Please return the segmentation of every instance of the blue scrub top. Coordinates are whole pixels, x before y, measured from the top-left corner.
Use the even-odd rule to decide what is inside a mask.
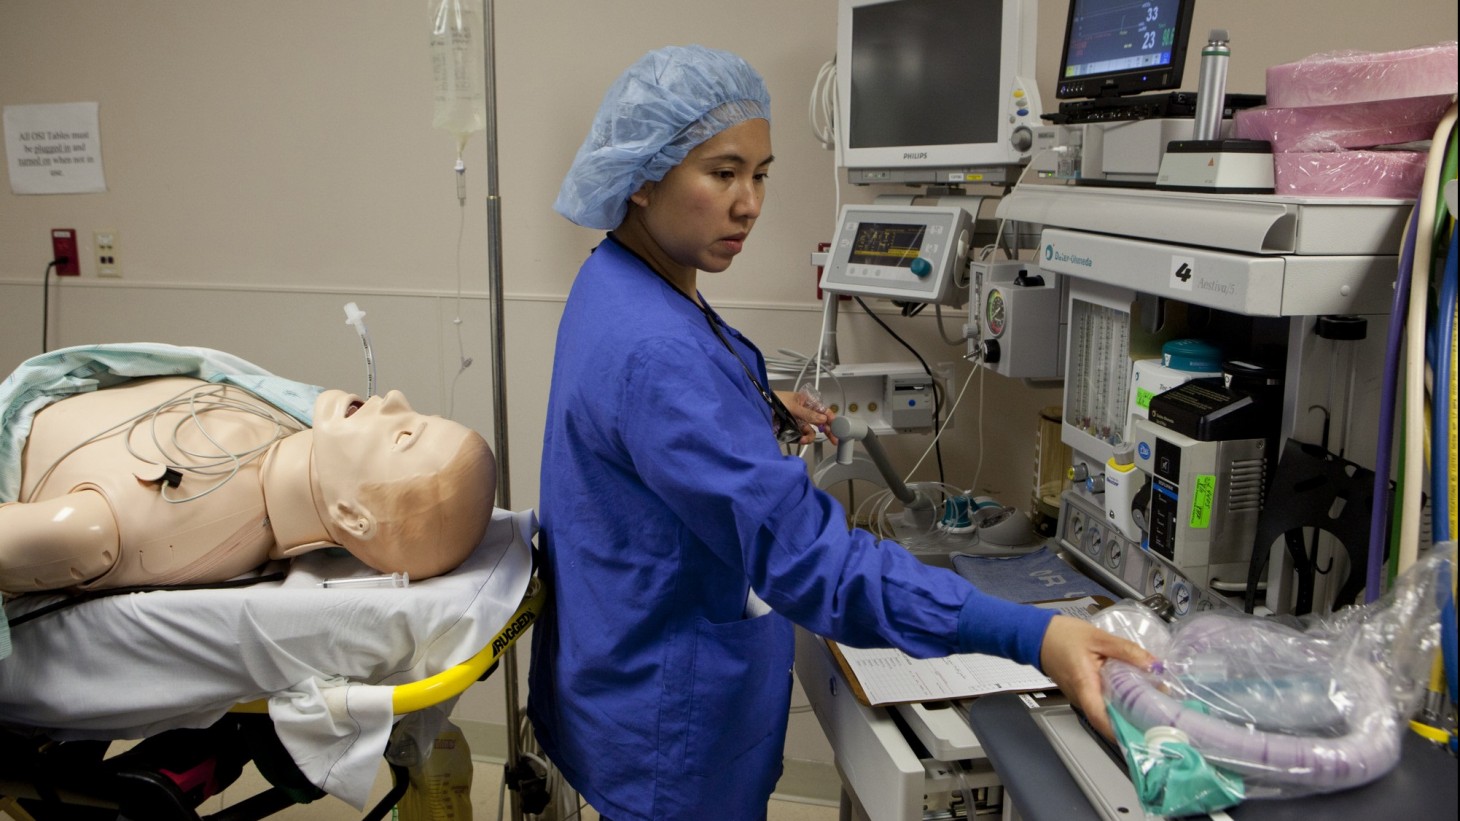
[[[793,622],[850,646],[895,646],[919,658],[979,650],[1034,664],[1051,614],[984,596],[953,572],[924,565],[897,544],[848,528],[840,503],[814,486],[801,459],[783,454],[773,434],[771,412],[742,367],[712,331],[704,313],[611,236],[584,262],[567,301],[557,338],[545,432],[540,493],[544,568],[553,601],[534,629],[528,708],[539,742],[570,783],[602,814],[613,819],[761,818],[780,772],[792,680]],[[723,332],[764,384],[764,359],[750,342],[727,326]],[[775,612],[746,619],[746,597],[751,587]]]

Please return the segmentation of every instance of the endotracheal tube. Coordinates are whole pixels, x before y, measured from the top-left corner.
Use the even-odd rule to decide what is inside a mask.
[[[376,372],[372,349],[369,335],[364,323],[365,312],[360,310],[353,301],[344,306],[346,317],[346,324],[354,327],[361,338],[363,346],[367,375],[367,398],[376,394]]]

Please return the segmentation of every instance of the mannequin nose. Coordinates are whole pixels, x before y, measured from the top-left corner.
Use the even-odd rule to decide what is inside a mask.
[[[382,410],[393,411],[408,411],[412,410],[408,402],[400,391],[396,390],[390,390],[382,398],[381,406]]]

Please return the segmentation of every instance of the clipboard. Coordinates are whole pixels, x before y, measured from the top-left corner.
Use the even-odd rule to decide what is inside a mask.
[[[858,703],[871,707],[923,702],[966,699],[1003,692],[1033,692],[1055,689],[1054,683],[1035,668],[998,657],[981,654],[957,654],[938,659],[915,659],[896,649],[863,650],[843,647],[833,640],[822,638]],[[1086,619],[1112,602],[1107,596],[1034,603],[1036,607],[1079,608],[1083,613],[1066,610],[1067,614]],[[864,679],[874,682],[871,687]]]

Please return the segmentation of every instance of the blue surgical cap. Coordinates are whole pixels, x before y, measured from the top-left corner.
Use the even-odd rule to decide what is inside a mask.
[[[750,119],[769,119],[770,99],[762,78],[746,61],[729,52],[694,45],[665,47],[648,53],[624,72],[610,87],[560,189],[553,209],[578,225],[605,230],[616,228],[626,215],[629,197],[646,182],[660,180],[694,148],[728,127]]]

